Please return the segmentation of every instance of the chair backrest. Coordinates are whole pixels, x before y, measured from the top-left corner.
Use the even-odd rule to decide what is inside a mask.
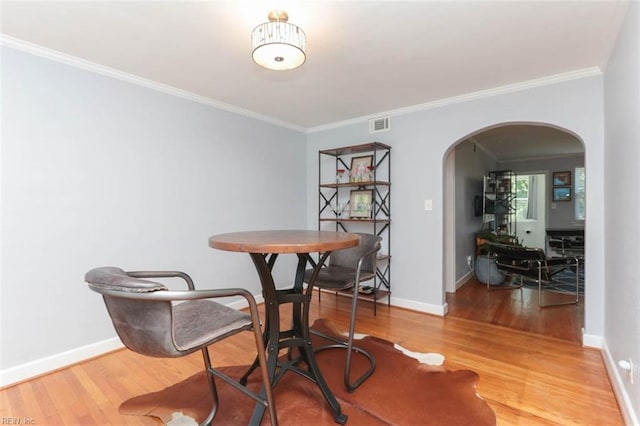
[[[331,253],[329,260],[329,266],[338,266],[356,269],[359,259],[365,254],[375,249],[376,251],[366,257],[363,261],[361,269],[362,272],[375,272],[377,251],[380,247],[381,236],[363,233],[358,233],[361,239],[360,244],[357,246],[349,249],[337,250]]]
[[[537,278],[538,272],[538,264],[541,268],[541,278],[545,281],[550,281],[550,271],[546,261],[546,256],[544,250],[537,248],[531,248],[492,242],[488,244],[490,253],[496,257],[496,263],[499,270]]]
[[[183,355],[176,347],[173,337],[172,328],[172,322],[173,310],[171,301],[144,300],[144,294],[150,295],[155,292],[169,290],[166,286],[156,282],[129,276],[126,272],[119,268],[113,267],[102,267],[93,269],[86,273],[85,280],[91,289],[103,295],[104,301],[116,331],[118,335],[127,348],[145,355],[159,357],[175,357]]]

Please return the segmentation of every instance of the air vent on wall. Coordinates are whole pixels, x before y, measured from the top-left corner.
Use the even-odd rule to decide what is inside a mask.
[[[369,120],[369,125],[370,133],[374,133],[378,132],[387,131],[390,129],[390,117],[382,117]]]

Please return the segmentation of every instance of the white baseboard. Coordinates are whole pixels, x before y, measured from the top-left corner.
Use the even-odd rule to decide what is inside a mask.
[[[0,388],[21,382],[71,365],[106,353],[124,347],[121,341],[118,337],[112,338],[53,355],[43,358],[35,360],[6,369],[0,371]],[[237,309],[242,309],[249,306],[245,299],[232,302],[226,305]],[[257,303],[259,304],[263,302],[263,297],[254,295]]]
[[[440,316],[445,316],[448,310],[448,306],[446,303],[443,305],[436,305],[419,302],[411,300],[394,297],[390,297],[390,305],[393,306],[425,313]],[[336,291],[325,289],[320,289],[320,292],[333,294]],[[380,300],[386,303],[386,297]],[[350,297],[352,296],[344,294],[343,297]]]
[[[624,420],[625,424],[631,426],[640,426],[640,419],[637,412],[635,413],[632,402],[624,384],[624,380],[616,363],[611,354],[605,341],[601,339],[602,341],[602,353],[604,362],[610,381]]]
[[[582,330],[582,346],[585,347],[601,349],[603,348],[603,338],[602,336],[586,334],[584,328]]]
[[[118,337],[112,338],[53,355],[32,361],[0,371],[0,388],[42,375],[53,371],[117,349],[125,347]]]
[[[448,311],[448,305],[446,302],[442,305],[436,305],[413,301],[414,300],[404,299],[395,297],[391,297],[391,305],[398,307],[412,310],[429,314],[440,316],[445,316]]]

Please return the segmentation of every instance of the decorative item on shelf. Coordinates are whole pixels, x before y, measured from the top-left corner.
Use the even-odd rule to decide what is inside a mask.
[[[349,209],[349,218],[358,218],[362,219],[367,218],[371,218],[372,212],[373,190],[352,190],[350,194]]]
[[[341,217],[343,212],[345,211],[348,205],[348,204],[339,203],[331,206],[334,213],[337,217]]]
[[[350,176],[350,182],[359,182],[368,181],[368,173],[366,169],[372,167],[373,156],[369,155],[369,156],[354,157],[351,159]]]
[[[501,179],[499,184],[498,187],[498,192],[501,193],[510,192],[511,190],[511,180],[507,178],[508,179]]]
[[[336,179],[336,183],[344,183],[345,181],[346,173],[346,169],[337,169]]]
[[[365,167],[365,179],[363,180],[370,181],[374,181],[375,176],[374,167],[372,164],[371,166],[369,166]]]

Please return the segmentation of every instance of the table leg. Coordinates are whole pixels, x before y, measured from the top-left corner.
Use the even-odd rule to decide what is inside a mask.
[[[265,337],[267,341],[267,368],[271,385],[275,385],[279,351],[280,347],[288,347],[297,346],[301,357],[300,361],[304,361],[309,366],[309,373],[302,376],[315,381],[333,412],[335,421],[340,424],[344,424],[347,420],[347,416],[341,412],[340,405],[325,381],[316,362],[309,329],[309,311],[315,273],[305,292],[303,286],[303,281],[308,255],[304,254],[298,254],[298,265],[296,273],[296,279],[293,291],[287,290],[276,290],[271,271],[273,267],[272,261],[268,264],[263,254],[251,253],[251,257],[257,270],[262,284],[266,310]],[[280,325],[279,304],[293,303],[292,330],[284,333],[280,333]],[[258,403],[249,424],[259,424],[266,408]],[[330,253],[324,253],[316,268],[321,268]],[[289,341],[281,345],[281,338]],[[264,389],[261,389],[260,395],[264,395]],[[251,368],[245,376],[251,373]],[[294,368],[290,371],[298,372]]]
[[[263,344],[266,349],[268,349],[269,335],[270,325],[270,315],[271,309],[265,308],[265,319],[263,337]],[[240,379],[239,381],[242,385],[246,386],[249,377],[252,373],[259,365],[259,358],[257,355],[252,364],[245,373]],[[266,262],[266,264],[270,275],[276,260],[278,256],[277,254],[271,254]],[[265,300],[265,305],[268,306],[267,297],[263,289],[263,297]],[[258,270],[262,269],[264,266],[263,264]],[[265,255],[262,255],[264,260],[266,259]]]
[[[265,256],[259,253],[250,253],[251,257],[257,270],[263,289],[263,295],[265,299],[265,325],[264,338],[266,343],[267,357],[267,369],[271,385],[273,387],[278,358],[279,326],[280,321],[277,297],[271,271],[273,264],[272,262],[267,263]],[[257,404],[249,423],[251,425],[259,425],[264,414],[265,408],[262,404]],[[255,367],[252,365],[243,378],[248,377]],[[260,396],[266,395],[265,389],[261,389]]]

